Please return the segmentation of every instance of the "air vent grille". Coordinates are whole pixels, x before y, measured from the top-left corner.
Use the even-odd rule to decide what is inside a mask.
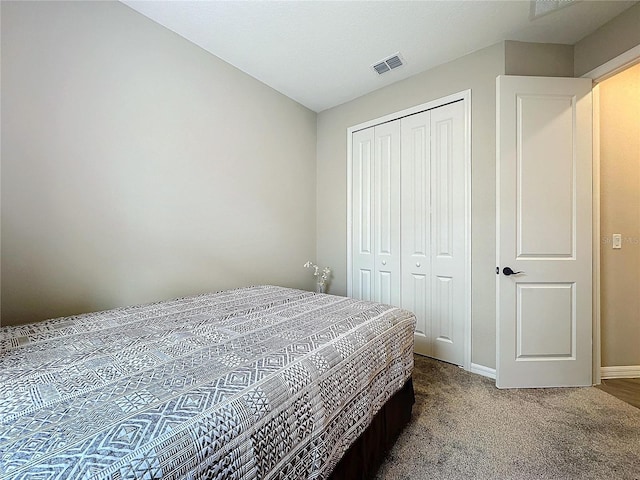
[[[389,66],[384,62],[381,62],[377,64],[373,66],[373,67],[378,74],[381,74],[386,72],[390,70]]]
[[[392,56],[381,61],[373,65],[372,67],[378,74],[382,74],[399,67],[403,65],[404,63],[399,53],[397,53]]]
[[[396,68],[402,65],[403,64],[399,56],[396,55],[392,57],[388,59],[387,59],[385,63],[392,69]]]
[[[531,0],[530,5],[530,19],[533,20],[540,17],[548,14],[557,10],[572,4],[577,0]]]

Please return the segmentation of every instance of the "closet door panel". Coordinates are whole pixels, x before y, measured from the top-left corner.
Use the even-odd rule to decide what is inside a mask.
[[[455,140],[453,136],[454,118],[444,115],[445,112],[436,112],[434,121],[433,144],[434,148],[433,167],[434,176],[433,191],[434,233],[433,243],[435,256],[440,259],[451,259],[453,255],[453,209],[454,205],[453,194],[453,171],[455,159],[453,155],[454,144]]]
[[[374,185],[375,208],[374,215],[374,300],[400,307],[400,195],[400,120],[390,122],[374,127],[375,154]]]
[[[429,320],[431,299],[430,278],[430,253],[431,249],[430,226],[430,186],[431,182],[430,161],[430,112],[428,111],[406,117],[401,120],[402,147],[401,152],[401,241],[402,303],[403,307],[415,313],[417,320],[415,334],[415,352],[425,355],[431,355],[431,326]]]
[[[465,278],[465,232],[464,228],[465,208],[464,124],[464,106],[461,101],[431,110],[431,204],[432,214],[431,237],[431,265],[433,282],[431,286],[431,304],[433,355],[438,358],[452,363],[461,364],[464,353],[464,302],[454,300],[464,298]]]
[[[454,308],[453,299],[453,286],[454,282],[452,277],[440,276],[434,277],[434,300],[432,313],[435,324],[433,328],[434,334],[434,341],[452,345],[454,336],[454,323],[453,312]]]
[[[352,135],[352,263],[352,295],[356,298],[368,300],[374,300],[374,261],[375,257],[374,244],[374,213],[375,209],[374,180],[375,169],[374,154],[374,127],[357,132]]]

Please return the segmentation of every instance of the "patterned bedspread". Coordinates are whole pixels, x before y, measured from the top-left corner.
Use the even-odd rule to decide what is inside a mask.
[[[260,286],[52,320],[32,325],[0,328],[0,479],[195,479],[326,478],[349,446],[368,425],[375,412],[409,379],[413,366],[413,315],[407,311],[375,303],[272,286]]]

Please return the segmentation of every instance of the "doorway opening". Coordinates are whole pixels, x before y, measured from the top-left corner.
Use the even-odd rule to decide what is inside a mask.
[[[629,53],[616,60],[622,65],[610,65],[610,70],[586,74],[596,82],[593,89],[594,107],[594,359],[593,384],[600,384],[602,379],[640,378],[640,351],[636,348],[640,341],[640,59],[638,50],[633,58]]]

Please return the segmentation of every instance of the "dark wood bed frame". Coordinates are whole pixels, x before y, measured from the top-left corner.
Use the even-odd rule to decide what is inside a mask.
[[[369,426],[347,451],[330,476],[330,480],[366,480],[374,478],[380,466],[399,435],[411,418],[412,407],[415,401],[412,379],[410,377],[403,387],[391,397],[376,415]]]

